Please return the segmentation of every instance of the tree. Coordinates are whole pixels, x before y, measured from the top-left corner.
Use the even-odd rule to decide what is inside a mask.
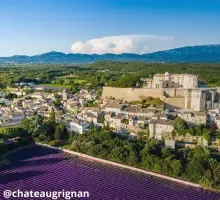
[[[184,134],[186,126],[186,124],[184,120],[182,118],[178,117],[176,118],[175,118],[173,126],[175,131],[177,131],[177,133],[182,134]]]
[[[138,158],[135,152],[134,151],[130,151],[129,156],[127,158],[127,163],[131,165],[134,165],[138,163]]]
[[[0,127],[0,138],[4,138],[7,139],[17,137],[24,137],[29,136],[27,132],[28,131],[26,131],[21,127],[14,126],[10,126],[8,127]]]
[[[149,136],[149,130],[148,127],[146,131],[141,131],[136,134],[142,139],[148,138]]]
[[[71,86],[70,90],[72,94],[76,94],[78,91],[76,87],[72,86]]]
[[[146,140],[146,143],[142,151],[141,150],[141,154],[142,160],[145,160],[149,154],[151,154],[155,153],[158,148],[161,148],[159,147],[161,144],[159,141],[151,139],[147,139],[149,140]]]
[[[200,125],[201,126],[197,126],[196,125],[195,130],[197,136],[202,136],[202,126]]]
[[[22,120],[22,124],[23,128],[29,132],[33,137],[33,138],[41,141],[45,141],[49,135],[49,128],[47,124],[45,122],[45,118],[43,116],[39,115],[35,116],[33,116],[28,119],[24,120]]]
[[[214,182],[213,180],[212,173],[209,169],[207,170],[206,170],[203,176],[199,181],[199,185],[200,184],[203,186],[208,187],[212,187]]]
[[[112,159],[116,161],[120,161],[119,162],[121,161],[121,157],[123,157],[123,151],[121,147],[114,147],[116,148],[112,149],[111,154],[110,154]]]
[[[14,93],[9,92],[6,97],[7,99],[12,100],[15,98],[17,98],[17,95]]]
[[[178,160],[174,159],[170,164],[170,166],[172,169],[173,175],[176,176],[180,176],[182,174],[183,168],[180,160]]]
[[[64,135],[66,131],[66,127],[64,123],[61,123],[58,125],[61,131],[62,136],[64,136]]]
[[[95,130],[95,126],[93,120],[92,120],[90,124],[90,129]]]
[[[61,104],[61,100],[57,98],[52,102],[57,106],[60,106]]]
[[[167,148],[163,148],[161,151],[162,155],[162,158],[165,158],[171,155],[171,153],[169,149]]]
[[[56,147],[60,146],[61,143],[60,140],[53,140],[49,142],[49,145]]]
[[[203,146],[198,146],[193,152],[193,157],[196,161],[197,160],[201,162],[205,162],[204,163],[208,162],[208,158],[209,159],[211,154],[210,149],[207,148]]]
[[[22,126],[25,130],[29,130],[29,127],[31,123],[30,124],[30,120],[31,119],[25,118],[21,120]]]
[[[57,79],[56,83],[57,81],[57,84],[63,85],[64,84],[64,80],[62,79]]]
[[[74,139],[75,135],[78,135],[74,132],[69,132],[69,134],[68,143],[72,143]]]
[[[187,166],[186,171],[188,178],[192,181],[197,182],[203,177],[204,173],[204,171],[205,171],[203,166],[200,162],[196,160],[192,160]]]
[[[188,129],[188,131],[191,136],[195,136],[195,129],[191,127],[191,128]]]
[[[50,112],[49,121],[54,122],[56,121],[55,116],[55,112],[53,107],[52,107]]]
[[[204,131],[202,135],[203,139],[204,139],[209,143],[211,136],[211,131],[207,129],[203,129],[203,131]]]
[[[102,93],[102,91],[100,90],[98,91],[97,92],[97,96],[100,97],[101,97]],[[106,83],[106,82],[105,81],[105,83]]]
[[[214,180],[216,187],[218,184],[219,189],[220,187],[220,165],[219,163],[213,171],[213,174]]]
[[[62,136],[61,130],[59,126],[60,125],[56,126],[56,127],[54,135],[55,140],[60,140]]]
[[[105,118],[103,114],[101,114],[98,119],[98,122],[104,124],[105,120]]]
[[[70,79],[68,84],[71,85],[75,84],[74,83],[74,80],[72,79]]]
[[[50,113],[50,115],[48,120],[48,124],[50,127],[52,132],[54,132],[54,131],[56,124],[56,120],[54,108],[52,106]]]

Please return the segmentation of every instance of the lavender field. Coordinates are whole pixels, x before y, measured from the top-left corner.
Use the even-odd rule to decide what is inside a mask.
[[[167,181],[166,181],[142,174],[100,163],[90,161],[70,155],[48,148],[40,147],[36,146],[18,151],[9,157],[12,162],[8,165],[0,168],[0,199],[4,199],[2,195],[4,190],[8,189],[13,190],[18,189],[22,190],[45,191],[59,191],[63,189],[71,191],[88,191],[91,196],[87,199],[96,200],[166,200],[216,200],[220,199],[220,194],[201,189],[190,187]]]

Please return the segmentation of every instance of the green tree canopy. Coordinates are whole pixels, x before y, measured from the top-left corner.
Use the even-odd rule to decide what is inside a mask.
[[[176,117],[174,121],[174,125],[173,123],[174,129],[177,133],[182,134],[185,132],[186,127],[186,123],[182,118],[178,117]]]
[[[44,117],[40,115],[36,115],[29,118],[26,118],[22,120],[22,125],[24,129],[30,133],[33,137],[33,138],[38,139],[41,141],[42,141],[46,140],[49,135],[49,128],[46,122]]]

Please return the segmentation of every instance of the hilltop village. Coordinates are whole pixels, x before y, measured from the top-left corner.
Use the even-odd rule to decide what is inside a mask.
[[[220,88],[209,88],[201,85],[196,75],[188,74],[171,74],[167,72],[164,74],[156,74],[151,78],[142,79],[143,83],[143,88],[126,88],[104,87],[101,95],[95,90],[82,89],[74,95],[69,92],[68,89],[60,89],[53,92],[47,92],[45,87],[40,86],[33,83],[15,83],[35,91],[29,94],[24,93],[18,90],[14,90],[13,93],[21,97],[9,100],[4,97],[8,94],[2,92],[0,101],[2,105],[0,109],[0,126],[5,127],[18,125],[19,126],[24,118],[29,118],[37,114],[47,117],[49,117],[52,109],[55,113],[57,123],[61,123],[65,124],[67,131],[82,134],[86,132],[91,126],[102,127],[108,126],[117,134],[128,136],[128,138],[152,138],[165,141],[165,145],[170,149],[174,149],[179,146],[193,148],[199,145],[209,146],[216,149],[220,149],[219,131],[220,125],[220,100]]]

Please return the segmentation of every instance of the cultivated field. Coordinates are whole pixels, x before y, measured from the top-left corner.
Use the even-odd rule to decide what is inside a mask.
[[[72,155],[66,154],[56,150],[44,147],[36,146],[21,150],[7,157],[12,161],[9,165],[0,168],[0,199],[4,199],[2,196],[4,190],[8,189],[13,190],[18,189],[22,190],[45,191],[62,191],[63,189],[73,191],[89,191],[91,200],[111,200],[115,199],[120,200],[175,200],[209,200],[216,200],[220,199],[220,195],[219,194],[198,188],[191,187],[163,180],[129,170],[116,167],[80,158]]]

